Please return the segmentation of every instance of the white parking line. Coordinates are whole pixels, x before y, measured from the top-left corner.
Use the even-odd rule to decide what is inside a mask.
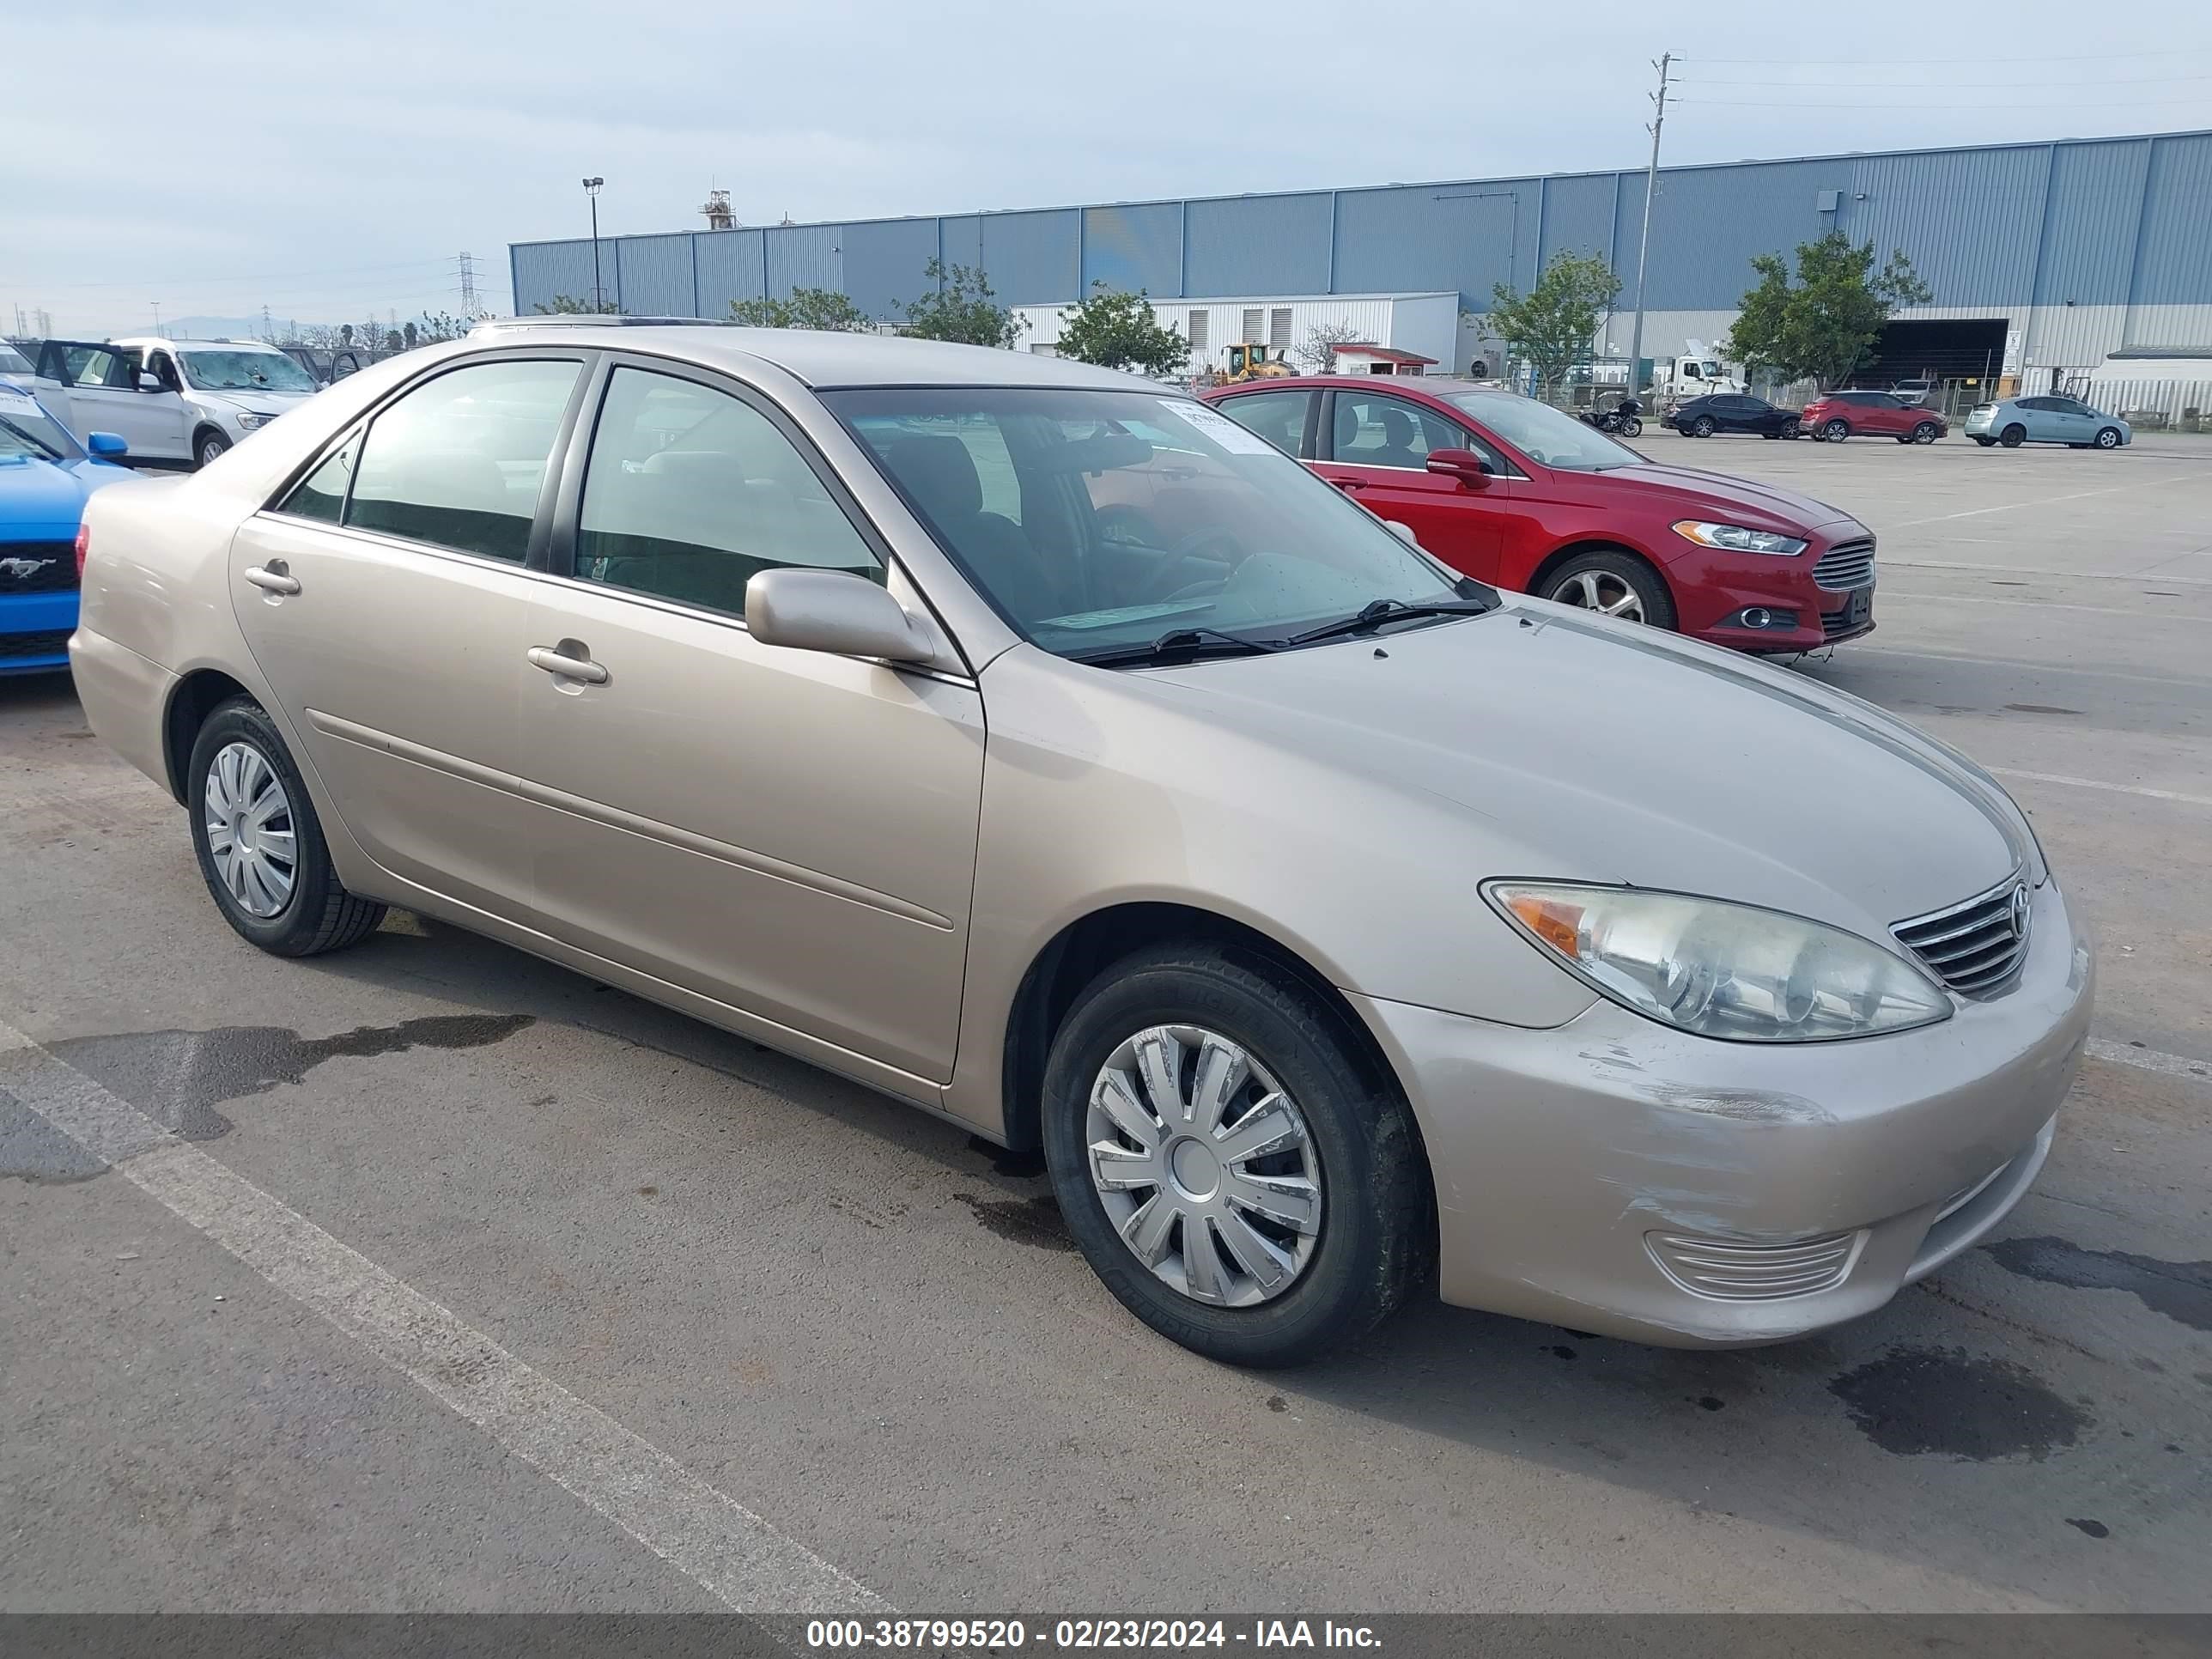
[[[2161,1074],[2212,1081],[2212,1063],[2093,1037],[2086,1043],[2086,1051],[2091,1057]]]
[[[2212,622],[2212,617],[2172,613],[2153,609],[2135,610],[1981,596],[1916,593],[1892,596],[1893,606],[1902,599],[1916,605],[1925,603],[1960,603],[2120,617],[2139,622],[2163,622],[2201,625]]]
[[[2142,786],[2127,785],[1993,765],[1985,769],[2000,775],[2081,788],[2133,795],[2212,808],[2212,798]]]
[[[1901,559],[1883,556],[1880,561],[1881,568],[1921,568],[1984,573],[2017,577],[2041,577],[2067,580],[2140,581],[2151,580],[2160,583],[2212,586],[2212,578],[2197,578],[2153,574],[2155,568],[2141,572],[2073,572],[1992,563]]]
[[[2023,510],[2116,493],[2127,493],[2166,483],[2198,477],[2194,471],[2172,474],[2168,477],[2054,496],[1960,511],[1921,520],[1903,521],[1886,528],[1902,529],[2014,510]]]
[[[283,1291],[304,1304],[737,1611],[878,1613],[893,1610],[872,1592],[660,1451],[193,1145],[185,1142],[0,1019],[0,1086]]]
[[[2103,669],[2075,667],[2063,665],[1954,653],[1913,651],[1866,645],[1855,641],[1843,647],[1849,654],[1841,659],[1844,664],[1861,655],[1966,664],[1985,667],[2016,669],[2035,674],[2060,674],[2197,690],[2203,689],[2205,681],[2177,677],[2142,675]]]

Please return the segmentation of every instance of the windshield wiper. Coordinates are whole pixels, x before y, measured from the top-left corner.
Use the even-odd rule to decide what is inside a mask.
[[[1147,644],[1114,647],[1074,656],[1071,659],[1094,666],[1167,665],[1206,658],[1267,653],[1282,648],[1278,642],[1258,640],[1204,626],[1172,629]]]
[[[1445,601],[1410,602],[1395,599],[1381,599],[1366,605],[1355,615],[1334,620],[1289,637],[1283,644],[1296,646],[1370,630],[1384,624],[1410,618],[1483,614],[1496,608],[1497,600],[1465,599]]]

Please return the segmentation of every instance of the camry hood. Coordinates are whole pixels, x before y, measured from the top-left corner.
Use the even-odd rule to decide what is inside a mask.
[[[1489,616],[1340,644],[1146,673],[1155,685],[1172,688],[1184,712],[1273,745],[1287,759],[1316,765],[1309,787],[1332,790],[1331,775],[1450,801],[1470,815],[1473,880],[1508,876],[1592,881],[1712,896],[1816,918],[1879,939],[1893,923],[1962,901],[2039,862],[2024,819],[1997,786],[1924,736],[1869,705],[1802,677],[1632,625],[1600,622],[1566,608],[1517,598]]]
[[[1671,513],[1695,511],[1757,528],[1794,530],[1857,521],[1843,509],[1794,491],[1747,479],[1704,471],[1649,464],[1608,470],[1601,474],[1608,488],[1649,495],[1656,510]]]

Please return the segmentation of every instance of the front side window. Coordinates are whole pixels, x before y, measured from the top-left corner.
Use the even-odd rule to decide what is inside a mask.
[[[1288,456],[1213,409],[1181,398],[1090,389],[958,386],[829,391],[822,399],[852,430],[945,551],[1018,629],[1042,648],[1072,659],[1109,658],[1182,630],[1207,629],[1269,642],[1358,612],[1376,600],[1448,605],[1463,599],[1451,576]],[[983,432],[993,434],[1007,458],[1019,520],[992,509],[975,459]]]
[[[189,349],[179,353],[186,381],[194,389],[204,391],[259,390],[310,392],[317,389],[314,382],[295,362],[283,352],[216,349]]]
[[[1303,391],[1282,391],[1245,394],[1224,399],[1215,406],[1234,421],[1292,457],[1300,453],[1312,393]]]
[[[361,434],[356,433],[331,453],[293,489],[276,509],[280,512],[334,524],[341,522],[361,444]]]
[[[1334,403],[1333,459],[1339,464],[1424,471],[1428,455],[1437,450],[1470,448],[1470,439],[1465,429],[1432,411],[1399,398],[1338,392]]]
[[[509,361],[472,364],[440,375],[403,395],[376,416],[363,441],[345,524],[483,556],[516,562],[523,560],[551,451],[580,367],[574,361]]]
[[[1540,465],[1561,471],[1598,472],[1646,464],[1641,455],[1574,417],[1531,398],[1507,392],[1473,391],[1451,395],[1448,400],[1493,434]]]
[[[883,581],[884,567],[804,458],[769,417],[734,396],[686,380],[632,368],[618,368],[611,377],[595,431],[586,476],[574,574],[580,578],[742,617],[750,577],[762,570],[792,566],[836,568]]]

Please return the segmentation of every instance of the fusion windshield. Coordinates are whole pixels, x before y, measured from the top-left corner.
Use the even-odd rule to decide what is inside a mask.
[[[951,555],[1018,630],[1042,648],[1074,659],[1114,658],[1149,642],[1194,632],[1213,646],[1269,646],[1383,602],[1382,608],[1464,605],[1488,591],[1464,584],[1277,449],[1208,407],[1177,396],[1085,389],[954,387],[860,390],[822,394]]]

